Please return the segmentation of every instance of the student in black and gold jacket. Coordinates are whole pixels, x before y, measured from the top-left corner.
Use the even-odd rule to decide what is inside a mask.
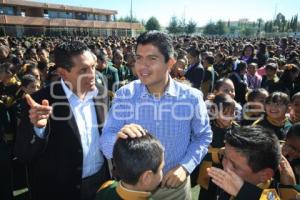
[[[246,94],[246,103],[244,106],[243,111],[243,115],[241,123],[242,126],[251,125],[256,121],[263,118],[264,116],[265,111],[264,106],[266,98],[270,95],[269,94],[266,90],[262,88],[257,88],[259,89],[254,89],[250,91]]]
[[[292,125],[292,124],[286,115],[287,111],[288,111],[289,99],[288,95],[284,93],[280,92],[274,92],[268,97],[267,98],[265,104],[265,110],[266,114],[263,118],[258,120],[251,125],[254,126],[260,125],[270,129],[274,131],[279,140],[284,140],[289,129]]]
[[[235,103],[234,99],[232,99],[230,95],[221,93],[214,97],[214,99],[210,108],[211,127],[213,134],[212,142],[209,147],[208,153],[200,165],[199,169],[197,169],[197,183],[201,186],[201,190],[199,195],[199,199],[214,199],[215,194],[217,188],[215,184],[211,182],[207,173],[206,168],[213,166],[222,167],[220,162],[219,155],[220,148],[223,148],[225,144],[224,142],[225,136],[231,132],[234,129],[239,126],[234,120],[233,122],[235,111]]]
[[[281,150],[278,139],[270,130],[260,126],[255,127],[247,126],[245,127],[237,128],[225,136],[225,149],[222,164],[224,169],[225,170],[213,167],[208,169],[208,173],[212,180],[219,188],[218,200],[227,200],[231,199],[240,200],[276,199],[296,199],[296,197],[299,193],[296,186],[284,186],[279,183],[276,183],[272,178],[277,170],[281,159]]]
[[[292,168],[295,175],[296,181],[298,185],[300,182],[300,122],[298,122],[291,127],[287,134],[286,142],[285,143],[282,148],[282,153],[288,160]]]

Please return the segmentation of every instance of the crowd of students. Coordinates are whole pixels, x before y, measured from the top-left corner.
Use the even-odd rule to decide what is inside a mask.
[[[228,199],[232,196],[242,200],[249,194],[248,199],[256,199],[264,195],[273,195],[277,198],[296,197],[300,173],[300,41],[292,37],[282,38],[212,38],[202,37],[180,36],[172,38],[175,61],[169,71],[170,77],[188,87],[196,88],[202,92],[208,114],[212,137],[208,153],[200,164],[191,172],[187,172],[191,177],[191,186],[200,185],[201,189],[198,199]],[[60,79],[54,59],[54,49],[61,43],[79,40],[86,44],[97,59],[95,81],[108,90],[109,106],[111,106],[118,89],[140,78],[134,64],[139,61],[136,55],[136,38],[126,38],[110,37],[106,38],[88,37],[61,38],[57,37],[32,37],[24,38],[2,37],[0,41],[0,142],[1,166],[0,195],[1,199],[10,199],[13,193],[14,199],[30,199],[28,177],[28,168],[22,164],[14,154],[16,135],[22,112],[21,105],[26,94],[32,94]],[[162,179],[162,171],[164,164],[164,146],[149,133],[136,139],[118,139],[114,147],[113,156],[118,178],[122,184],[115,181],[104,184],[99,190],[96,199],[109,199],[151,198],[151,191],[155,191]],[[132,194],[127,190],[138,190],[146,192]],[[261,191],[270,188],[275,190],[265,192]],[[145,163],[134,163],[139,159]],[[268,186],[258,184],[268,182]],[[235,157],[242,162],[236,163]],[[114,120],[110,126],[117,124]],[[250,174],[244,173],[246,168]],[[219,178],[221,173],[225,178]],[[154,159],[145,159],[149,156]],[[270,157],[263,156],[264,153]],[[281,184],[276,185],[274,181]]]

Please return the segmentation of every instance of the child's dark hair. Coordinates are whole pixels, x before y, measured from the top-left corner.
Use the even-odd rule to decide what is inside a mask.
[[[267,90],[263,88],[256,88],[258,89],[254,89],[250,91],[246,94],[246,99],[248,102],[252,102],[258,97],[261,95],[267,94],[266,95],[266,97],[270,95],[269,94]]]
[[[160,165],[163,160],[163,153],[164,149],[161,143],[150,134],[149,133],[139,138],[130,138],[124,139],[118,138],[114,146],[113,153],[113,158],[116,170],[116,174],[120,179],[126,183],[134,185],[137,183],[140,177],[145,171],[150,170],[157,174]]]
[[[295,98],[299,98],[300,96],[300,92],[298,92],[292,96],[291,101],[292,102],[293,102],[297,99]]]
[[[225,135],[225,139],[226,143],[235,148],[236,150],[247,158],[248,164],[252,170],[255,173],[266,168],[270,168],[276,171],[278,167],[281,156],[281,152],[279,143],[278,139],[272,130],[261,126],[246,126],[242,127],[237,127],[232,131]]]
[[[240,61],[237,65],[237,67],[235,71],[239,73],[243,70],[245,70],[247,67],[247,63],[244,61]]]
[[[277,70],[278,66],[277,63],[268,63],[265,68],[267,70]]]
[[[38,81],[35,76],[30,74],[25,74],[27,75],[22,76],[21,81],[21,86],[26,87],[31,83],[34,82]]]
[[[11,74],[13,75],[17,73],[16,67],[11,63],[10,62],[7,62],[0,64],[0,71],[3,72],[8,73],[6,74]]]
[[[292,136],[296,137],[300,139],[300,122],[294,124],[293,125],[289,130],[287,133],[287,138],[292,137]]]
[[[212,55],[208,55],[205,59],[207,62],[207,63],[211,65],[214,64],[215,59],[214,58]]]
[[[199,57],[200,53],[200,51],[198,47],[197,47],[192,46],[188,48],[187,53],[191,55],[193,57]]]
[[[222,112],[232,110],[234,111],[235,107],[235,102],[230,95],[222,93],[218,94],[214,97],[213,102],[214,103],[212,107],[212,108],[216,109],[220,112]]]
[[[266,99],[266,104],[271,103],[271,102],[274,103],[281,103],[287,106],[289,103],[289,97],[286,93],[280,92],[274,92],[270,94]]]
[[[217,80],[214,87],[214,90],[218,91],[222,86],[225,82],[229,81],[232,82],[232,80],[228,78],[222,78],[218,80]]]

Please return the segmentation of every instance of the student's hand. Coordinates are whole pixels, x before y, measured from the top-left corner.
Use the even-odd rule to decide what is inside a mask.
[[[212,182],[216,184],[216,185],[224,190],[224,191],[233,196],[236,196],[244,183],[244,182],[241,177],[240,177],[228,168],[227,171],[225,171],[221,169],[213,167],[209,168],[207,168],[208,175],[212,178]]]
[[[52,108],[49,104],[48,100],[44,100],[42,101],[42,105],[35,102],[29,94],[26,94],[25,97],[27,102],[30,107],[29,114],[29,118],[31,122],[34,126],[38,128],[42,128],[46,126],[47,125],[47,121],[51,113],[52,109]]]
[[[188,175],[188,173],[184,167],[183,166],[179,166],[172,169],[164,176],[162,180],[162,184],[161,187],[176,188],[180,186],[186,179]]]
[[[280,183],[286,185],[296,185],[296,181],[294,173],[291,166],[290,165],[287,159],[286,159],[283,155],[280,161],[279,169],[280,173]]]
[[[130,124],[123,126],[119,132],[118,133],[118,138],[127,139],[128,137],[132,138],[143,137],[141,136],[146,135],[146,132],[144,128],[137,124]]]

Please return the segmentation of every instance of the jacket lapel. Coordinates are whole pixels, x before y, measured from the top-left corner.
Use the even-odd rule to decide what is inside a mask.
[[[80,134],[79,131],[74,115],[72,112],[69,102],[63,89],[61,84],[59,83],[60,84],[55,84],[53,87],[53,94],[54,102],[56,102],[57,106],[56,104],[57,109],[54,110],[56,111],[55,116],[58,116],[62,120],[66,119],[66,124],[71,128],[73,133],[74,133],[76,138],[81,142]]]

